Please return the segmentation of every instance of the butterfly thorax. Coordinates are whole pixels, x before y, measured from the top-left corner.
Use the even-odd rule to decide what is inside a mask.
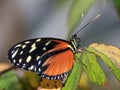
[[[70,39],[71,46],[73,46],[71,48],[74,53],[77,53],[78,51],[79,46],[80,48],[80,43],[79,45],[80,41],[80,38],[77,37],[77,35],[73,35]]]

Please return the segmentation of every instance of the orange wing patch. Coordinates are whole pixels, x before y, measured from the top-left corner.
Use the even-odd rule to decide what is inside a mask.
[[[66,72],[70,71],[73,65],[73,52],[71,50],[67,50],[67,51],[60,53],[56,55],[54,55],[47,59],[46,62],[41,66],[49,65],[49,67],[45,70],[44,74],[51,76],[54,76],[62,74]]]

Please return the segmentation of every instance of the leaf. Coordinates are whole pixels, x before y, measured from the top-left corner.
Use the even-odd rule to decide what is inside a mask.
[[[77,90],[90,90],[90,87],[88,79],[86,75],[87,74],[83,72],[81,76],[81,78],[79,82],[78,87],[79,89]]]
[[[75,63],[71,72],[67,80],[66,81],[65,86],[61,89],[64,90],[76,90],[78,83],[80,79],[81,73],[82,75],[82,69],[83,71],[82,66],[82,64],[80,60],[81,60],[81,53],[77,53],[76,55],[75,53]]]
[[[117,10],[120,16],[120,0],[113,0],[114,3]]]
[[[14,86],[17,80],[16,74],[12,71],[10,71],[5,73],[1,75],[0,76],[0,89],[7,90],[14,90]]]
[[[80,19],[82,18],[83,14],[85,14],[89,8],[95,0],[74,0],[74,1],[71,7],[69,14],[68,21],[68,26],[70,34],[71,33],[73,29],[74,31],[74,27],[75,28],[77,24],[79,24]]]
[[[57,0],[55,4],[56,7],[62,7],[67,4],[65,3],[69,3],[68,2],[67,0]]]
[[[120,79],[120,49],[114,46],[110,45],[100,44],[94,43],[90,45],[91,49],[90,51],[93,52],[102,59],[107,66],[111,69],[113,73],[119,81]]]
[[[86,72],[90,80],[95,83],[99,85],[104,85],[104,84],[106,81],[104,73],[98,63],[96,59],[96,58],[95,54],[87,51],[84,51],[82,58],[82,62],[83,62],[85,66]],[[86,49],[89,50],[89,49],[90,48]]]
[[[0,90],[14,90],[14,84],[16,83],[17,79],[15,72],[13,70],[9,71],[9,70],[11,67],[11,65],[7,63],[3,62],[1,62],[0,65],[0,74],[1,72],[0,77]],[[7,70],[8,70],[8,71],[7,72]]]
[[[37,74],[30,71],[28,71],[23,75],[22,80],[27,84],[25,85],[29,85],[29,87],[31,87],[32,90],[34,88],[35,89],[39,86],[40,80],[40,76],[37,75]]]
[[[120,49],[114,46],[110,45],[100,44],[94,43],[89,46],[100,52],[107,56],[107,57],[111,59],[112,62],[114,62],[115,66],[116,64],[119,69],[120,67]]]

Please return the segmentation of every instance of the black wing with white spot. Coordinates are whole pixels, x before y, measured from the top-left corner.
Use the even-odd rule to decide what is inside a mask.
[[[69,42],[64,40],[52,38],[35,38],[37,39],[32,39],[21,42],[15,45],[9,50],[8,55],[9,60],[14,64],[19,67],[23,68],[27,70],[35,71],[36,73],[38,63],[42,62],[41,61],[41,59],[40,61],[42,55],[48,51],[53,49],[55,46],[59,44],[60,43],[55,41],[59,41],[69,43]]]

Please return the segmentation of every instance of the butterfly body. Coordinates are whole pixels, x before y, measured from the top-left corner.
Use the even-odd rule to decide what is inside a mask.
[[[8,57],[11,62],[18,67],[23,68],[27,70],[31,70],[31,71],[35,72],[42,77],[44,77],[50,79],[55,79],[64,78],[62,77],[67,76],[70,71],[71,70],[74,63],[74,55],[72,54],[76,53],[76,47],[77,49],[79,45],[76,42],[76,38],[75,35],[72,39],[71,37],[71,41],[61,40],[63,39],[49,38],[39,38],[27,40],[21,42],[15,45],[10,49],[8,53]]]

